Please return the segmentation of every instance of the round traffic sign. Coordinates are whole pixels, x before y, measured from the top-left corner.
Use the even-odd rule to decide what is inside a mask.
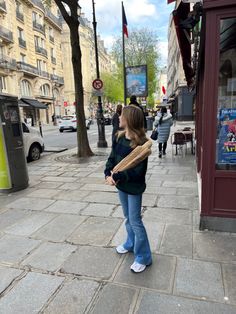
[[[92,85],[95,90],[101,90],[103,87],[103,81],[99,79],[97,79],[93,81]]]

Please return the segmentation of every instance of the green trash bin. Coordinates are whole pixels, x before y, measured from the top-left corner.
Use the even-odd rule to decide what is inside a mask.
[[[8,193],[18,191],[28,187],[28,174],[25,154],[24,149],[22,128],[21,123],[19,110],[18,103],[18,98],[10,96],[0,95],[0,192],[4,192]]]

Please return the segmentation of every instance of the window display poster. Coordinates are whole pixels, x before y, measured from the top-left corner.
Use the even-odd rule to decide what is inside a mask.
[[[135,95],[138,97],[146,97],[148,96],[147,67],[146,65],[142,65],[140,66],[135,66],[127,67],[126,70],[126,79],[127,89],[126,94],[127,92],[127,97],[132,97],[130,96]]]
[[[11,186],[10,178],[9,174],[8,165],[6,154],[4,137],[3,136],[3,132],[1,124],[1,120],[0,123],[0,190],[9,189]]]
[[[218,157],[218,163],[231,164],[236,164],[236,109],[221,109],[219,115],[219,136]]]

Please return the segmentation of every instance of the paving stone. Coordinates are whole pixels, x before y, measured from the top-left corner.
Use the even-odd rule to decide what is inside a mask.
[[[20,210],[16,210],[12,209],[14,210],[8,210],[2,213],[1,212],[0,219],[0,230],[3,230],[8,227],[14,224],[27,216],[28,213],[25,211]]]
[[[102,290],[99,295],[98,299],[91,313],[96,314],[122,314],[129,314],[130,312],[130,308],[134,298],[136,291],[135,289],[127,288],[128,287],[123,287],[112,284],[107,284]]]
[[[198,196],[198,192],[197,188],[178,188],[177,191],[177,195],[189,195]]]
[[[85,178],[80,178],[76,181],[79,183],[86,184],[104,184],[105,180],[104,182],[104,177],[102,178],[95,178],[87,177]]]
[[[57,189],[62,190],[70,190],[70,191],[74,190],[78,190],[84,185],[79,183],[74,182],[72,183],[66,183],[62,185],[59,185],[61,186]]]
[[[39,189],[29,194],[28,193],[28,197],[33,197],[40,198],[40,200],[43,199],[47,198],[51,199],[52,198],[57,194],[58,194],[58,190],[52,189],[47,189],[41,188],[43,189]]]
[[[224,292],[220,264],[201,261],[180,258],[177,261],[176,276],[175,289],[174,287],[175,294],[185,296],[204,298],[221,302],[224,302]]]
[[[188,257],[192,258],[192,228],[191,226],[177,225],[167,225],[165,230],[163,239],[160,251],[161,253],[166,254]]]
[[[85,184],[81,189],[81,190],[88,191],[103,191],[112,192],[116,192],[116,188],[112,186],[105,184]]]
[[[178,209],[170,208],[163,208],[156,207],[152,208],[149,208],[145,211],[144,216],[147,220],[150,220],[162,223],[171,224],[187,225],[191,225],[192,223],[192,212],[190,211]]]
[[[2,267],[0,265],[0,294],[12,283],[14,279],[16,279],[24,271],[16,269],[12,268]]]
[[[103,217],[110,216],[113,211],[113,210],[115,207],[115,205],[106,204],[90,203],[82,212],[83,215],[95,216],[99,216]]]
[[[76,247],[68,244],[56,243],[44,243],[34,251],[29,257],[24,260],[23,265],[28,265],[38,269],[42,269],[47,271],[51,271],[53,272],[57,271],[64,262],[71,254],[72,252],[76,250]]]
[[[31,239],[27,239],[25,238],[12,235],[6,235],[1,238],[0,239],[0,261],[2,262],[13,263],[17,263],[21,261],[28,253],[38,246],[41,242],[41,241]]]
[[[71,256],[67,259],[62,267],[62,271],[66,273],[70,273],[79,275],[99,278],[104,279],[109,279],[113,273],[120,259],[120,257],[113,248],[109,248],[86,246],[80,246],[76,252],[71,254]]]
[[[83,191],[79,190],[69,191],[71,192],[61,190],[55,197],[54,195],[54,199],[68,201],[81,201],[85,199],[86,202],[86,196],[90,193],[87,191]]]
[[[62,186],[63,183],[61,182],[43,182],[39,183],[36,187],[35,185],[35,188],[40,189],[57,189],[61,186]]]
[[[17,223],[16,224],[5,229],[5,232],[11,234],[23,236],[29,236],[40,228],[45,225],[54,218],[57,217],[53,214],[49,213],[33,213],[29,215],[26,218],[21,220]]]
[[[174,179],[173,177],[173,180],[168,181],[167,179],[163,182],[163,186],[167,187],[184,188],[197,188],[197,184],[196,182],[188,181],[177,181],[176,178],[177,180],[176,175]],[[178,178],[179,180],[179,175]]]
[[[153,174],[155,175],[151,175],[150,181],[166,181],[170,182],[168,181],[174,182],[178,178],[179,181],[183,180],[183,176],[180,175],[176,176],[178,175],[164,174]],[[168,186],[171,187],[177,187],[172,185],[173,186]]]
[[[152,207],[156,205],[157,197],[157,195],[155,194],[144,194],[143,197],[142,204],[143,206],[147,206]]]
[[[147,288],[154,289],[166,292],[170,292],[173,284],[173,279],[175,267],[175,258],[167,256],[153,254],[153,262],[152,266],[148,267],[143,273],[137,275],[130,271],[130,267],[133,262],[133,255],[127,255],[118,272],[114,280],[116,282]]]
[[[236,265],[230,264],[224,264],[222,265],[223,271],[224,282],[226,290],[226,295],[229,299],[228,303],[234,304],[236,305]]]
[[[103,192],[93,192],[89,194],[90,195],[86,197],[86,202],[97,203],[114,204],[119,205],[120,203],[117,193]]]
[[[74,279],[70,282],[65,283],[63,287],[58,293],[55,298],[51,301],[49,305],[43,313],[46,314],[53,314],[57,313],[70,314],[81,314],[85,311],[92,299],[95,293],[99,286],[97,282],[85,280]]]
[[[104,173],[100,172],[96,173],[98,172],[94,172],[90,174],[89,177],[94,178],[104,178]]]
[[[147,179],[147,186],[145,192],[145,194],[157,194],[159,189],[160,189],[160,187],[162,183],[163,182],[159,182],[156,184],[149,184],[149,182]]]
[[[62,214],[57,217],[52,221],[47,224],[32,235],[32,237],[43,240],[46,240],[54,242],[64,242],[72,233],[75,229],[77,227],[87,218],[82,216],[68,215],[64,215]]]
[[[149,314],[153,313],[160,314],[217,314],[235,314],[236,307],[223,304],[211,302],[201,301],[168,295],[158,294],[154,292],[144,291],[142,297],[140,305],[137,314]]]
[[[59,213],[72,214],[79,214],[83,208],[84,209],[88,204],[86,203],[79,202],[65,201],[56,201],[56,202],[47,208],[47,212]]]
[[[19,283],[0,300],[0,308],[2,313],[7,314],[23,313],[26,314],[38,313],[50,297],[57,289],[63,282],[64,278],[44,274],[34,273],[28,273]]]
[[[61,171],[60,177],[71,177],[75,176],[75,175],[74,171]]]
[[[236,262],[236,236],[232,235],[226,235],[219,233],[199,232],[194,234],[194,257],[196,258],[214,261],[229,262],[229,263]]]
[[[195,198],[191,196],[175,196],[169,195],[168,197],[164,196],[162,196],[159,198],[158,203],[157,202],[158,207],[176,208],[185,209],[183,208],[190,209],[197,209],[198,207],[198,205],[197,198]]]
[[[120,218],[124,218],[124,216],[122,206],[118,206],[115,210],[113,214],[112,215],[113,217]]]
[[[99,245],[106,246],[110,241],[112,237],[118,229],[121,223],[121,220],[117,218],[108,218],[94,217],[90,217],[90,218],[80,225],[73,233],[68,239],[71,242],[77,244]]]
[[[24,209],[29,210],[40,211],[45,209],[55,202],[54,200],[45,199],[37,198],[32,198],[24,197],[19,199],[7,205],[8,208],[17,209]]]
[[[74,182],[78,179],[74,177],[64,177],[52,176],[48,176],[46,177],[42,177],[41,180],[45,182],[61,182],[65,183],[68,182]]]
[[[87,178],[91,173],[91,171],[86,171],[88,172],[78,172],[73,176],[78,179],[79,178]]]

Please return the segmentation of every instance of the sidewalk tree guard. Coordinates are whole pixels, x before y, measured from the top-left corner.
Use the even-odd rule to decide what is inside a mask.
[[[86,126],[85,112],[84,107],[84,92],[83,88],[82,65],[82,56],[80,44],[79,25],[80,25],[79,18],[79,13],[81,9],[77,0],[54,0],[60,11],[62,16],[67,24],[70,30],[70,36],[72,52],[72,61],[74,78],[75,94],[75,101],[76,113],[78,124],[77,133],[78,157],[89,157],[94,155],[91,149],[89,144]],[[51,0],[45,0],[45,5],[51,6]],[[65,4],[67,7],[66,9]]]

